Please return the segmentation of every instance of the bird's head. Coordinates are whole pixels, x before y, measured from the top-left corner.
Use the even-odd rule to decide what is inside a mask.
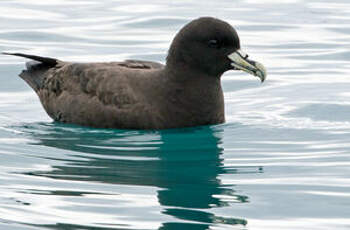
[[[232,70],[242,70],[260,78],[263,83],[266,77],[266,71],[263,65],[258,62],[249,59],[247,54],[240,50],[240,41],[237,33],[231,25],[221,20],[210,17],[203,17],[192,21],[183,27],[174,38],[169,50],[167,60],[167,65],[174,65],[178,68],[186,67],[194,69],[197,71],[204,72],[211,76],[221,76],[225,71]]]

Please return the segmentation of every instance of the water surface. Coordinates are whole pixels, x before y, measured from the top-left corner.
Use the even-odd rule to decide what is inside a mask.
[[[36,96],[17,75],[23,67],[23,59],[0,56],[0,75],[3,81],[0,85],[0,229],[157,229],[161,230],[184,229],[202,230],[207,229],[350,229],[350,92],[350,2],[343,0],[330,2],[318,0],[257,1],[253,0],[223,1],[164,1],[152,0],[141,4],[137,1],[51,0],[47,1],[3,0],[0,4],[0,51],[18,51],[55,57],[72,61],[112,61],[133,58],[164,62],[167,49],[174,35],[185,23],[200,16],[215,16],[227,21],[236,27],[241,38],[242,47],[251,57],[265,64],[268,70],[268,79],[264,84],[242,72],[228,72],[223,77],[227,122],[223,125],[159,131],[140,131],[96,129],[53,123],[42,108]]]

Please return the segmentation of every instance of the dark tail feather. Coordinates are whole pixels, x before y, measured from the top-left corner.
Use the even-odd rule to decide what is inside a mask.
[[[2,54],[9,55],[17,56],[27,58],[34,60],[34,61],[27,62],[26,65],[27,69],[22,71],[22,72],[19,76],[25,81],[36,91],[38,91],[41,87],[42,89],[43,79],[45,78],[45,74],[47,70],[55,66],[58,62],[58,60],[53,58],[43,57],[33,55],[29,55],[20,53],[12,53],[2,52]]]
[[[2,52],[2,54],[7,55],[17,56],[26,58],[34,60],[39,62],[44,63],[52,67],[56,65],[58,60],[53,58],[45,57],[38,56],[25,54],[21,53],[14,53]]]

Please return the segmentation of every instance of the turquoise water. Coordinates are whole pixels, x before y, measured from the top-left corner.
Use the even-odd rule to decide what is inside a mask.
[[[251,57],[265,64],[269,73],[267,81],[263,85],[251,76],[241,72],[228,72],[223,77],[227,123],[222,125],[163,131],[137,131],[96,129],[53,123],[42,108],[36,96],[17,75],[23,67],[23,59],[4,56],[0,56],[0,192],[0,229],[159,229],[163,230],[182,229],[196,230],[213,229],[283,229],[350,229],[350,223],[350,31],[350,3],[345,0],[326,1],[310,0],[259,1],[255,0],[224,1],[163,1],[153,0],[142,3],[138,1],[47,0],[43,1],[2,0],[0,4],[0,51],[18,51],[56,57],[72,61],[108,61],[135,58],[163,62],[171,39],[183,25],[196,17],[210,15],[227,21],[236,27],[241,38],[242,47]]]

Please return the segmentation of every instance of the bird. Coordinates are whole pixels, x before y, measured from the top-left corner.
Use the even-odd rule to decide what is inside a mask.
[[[152,130],[178,128],[219,124],[225,122],[224,96],[221,84],[221,76],[228,70],[241,70],[257,77],[263,82],[266,77],[266,69],[261,63],[252,60],[241,49],[240,40],[236,30],[228,23],[215,17],[201,17],[191,21],[181,28],[172,41],[164,64],[150,61],[136,60],[127,60],[118,62],[92,63],[65,62],[55,58],[18,53],[4,52],[2,54],[23,57],[32,60],[26,63],[26,68],[19,75],[37,94],[46,112],[54,121],[98,128],[131,129],[145,129]]]

